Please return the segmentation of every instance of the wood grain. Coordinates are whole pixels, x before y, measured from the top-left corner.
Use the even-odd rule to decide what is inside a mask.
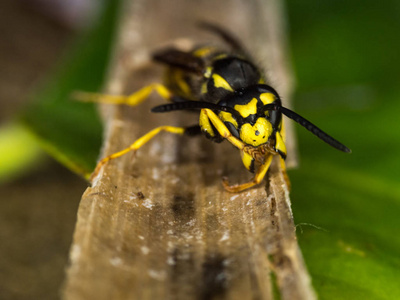
[[[126,155],[107,164],[91,188],[86,189],[81,201],[64,291],[64,299],[272,299],[279,294],[282,299],[311,299],[315,298],[296,239],[288,191],[277,162],[274,162],[265,184],[239,194],[229,194],[222,189],[221,176],[228,176],[232,183],[248,181],[251,176],[242,165],[238,151],[227,143],[214,144],[204,138],[177,137],[164,132],[133,155]],[[288,66],[284,61],[282,32],[277,29],[283,26],[277,22],[282,14],[277,1],[197,1],[195,6],[189,1],[127,1],[107,90],[114,93],[129,93],[146,84],[159,81],[161,70],[145,61],[150,50],[179,37],[196,38],[200,41],[209,39],[211,35],[200,31],[194,26],[194,21],[204,19],[223,25],[243,39],[246,45],[255,45],[252,51],[269,55],[263,64],[272,74],[276,69],[282,96],[287,100],[291,91]],[[150,114],[148,109],[162,101],[156,96],[135,108],[102,106],[106,127],[103,156],[120,150],[151,129],[162,124],[175,125],[190,125],[198,123],[198,114],[173,113],[162,115]],[[267,31],[261,28],[269,25],[276,29]]]

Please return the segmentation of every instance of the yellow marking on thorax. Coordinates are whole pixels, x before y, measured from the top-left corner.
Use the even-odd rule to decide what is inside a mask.
[[[193,55],[197,57],[205,57],[209,55],[211,53],[216,50],[216,49],[217,48],[208,46],[209,47],[203,47],[198,49],[193,52]]]
[[[221,76],[218,74],[213,74],[212,77],[214,81],[214,86],[218,88],[222,88],[229,91],[233,92],[234,91],[227,81]]]
[[[233,118],[232,114],[227,112],[221,111],[218,116],[219,116],[220,119],[225,122],[229,122],[233,124],[235,128],[238,128],[238,124],[236,120]]]
[[[203,75],[205,78],[210,78],[211,74],[212,74],[212,70],[213,68],[209,66],[210,67],[207,67]]]
[[[252,114],[256,114],[257,112],[257,103],[259,101],[255,98],[253,98],[249,103],[242,105],[237,104],[237,105],[234,106],[234,109],[238,111],[241,115],[241,116],[245,118]]]
[[[265,105],[273,103],[275,100],[275,96],[271,93],[263,93],[261,94],[260,95],[260,99],[263,103]]]
[[[222,53],[218,55],[213,58],[214,61],[223,59],[229,56],[225,53]]]

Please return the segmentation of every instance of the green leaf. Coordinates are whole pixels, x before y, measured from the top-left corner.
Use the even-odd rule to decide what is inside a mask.
[[[22,120],[40,141],[44,148],[59,161],[77,173],[84,175],[90,173],[95,166],[97,157],[101,146],[102,127],[94,105],[71,100],[71,93],[76,90],[97,91],[101,88],[110,57],[111,47],[114,37],[118,14],[119,1],[110,0],[105,2],[102,15],[92,30],[80,39],[75,48],[65,60],[57,73],[53,75],[46,88],[35,97],[34,101],[23,114]]]
[[[291,197],[299,242],[315,287],[320,299],[400,299],[400,240],[398,236],[400,204],[399,168],[400,136],[398,117],[400,109],[398,77],[399,62],[390,58],[400,51],[400,40],[395,41],[386,29],[399,27],[398,2],[388,0],[384,10],[382,3],[370,0],[364,1],[361,8],[359,2],[343,1],[324,1],[312,0],[301,2],[290,0],[288,5],[291,21],[293,49],[299,84],[295,102],[296,110],[353,150],[352,154],[343,154],[330,148],[301,128],[297,129],[300,148],[300,168],[288,172],[292,182]]]
[[[37,142],[27,130],[18,123],[14,122],[13,123],[9,123],[0,127],[0,183],[2,183],[18,176],[33,166],[40,160],[41,162],[42,152]]]

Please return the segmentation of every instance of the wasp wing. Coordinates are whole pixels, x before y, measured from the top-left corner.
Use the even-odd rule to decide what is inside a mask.
[[[244,57],[249,57],[248,53],[243,45],[239,41],[236,37],[235,37],[229,32],[219,26],[215,24],[204,21],[198,22],[198,26],[203,29],[214,33],[215,34],[219,35],[232,49],[233,50],[237,53],[246,56]]]
[[[168,65],[172,67],[178,68],[188,72],[202,74],[205,67],[204,62],[201,58],[197,57],[190,53],[178,50],[173,48],[162,50],[153,54],[153,59],[158,62]]]

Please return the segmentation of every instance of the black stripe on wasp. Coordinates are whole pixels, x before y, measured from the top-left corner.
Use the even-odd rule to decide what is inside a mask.
[[[100,160],[90,177],[91,181],[97,176],[103,166],[109,161],[125,154],[139,149],[159,133],[164,131],[180,135],[197,135],[202,133],[211,140],[218,143],[227,140],[234,146],[239,149],[244,166],[251,172],[255,173],[252,180],[245,183],[232,185],[224,178],[222,183],[225,189],[230,192],[240,192],[259,184],[265,176],[274,156],[279,156],[284,173],[285,167],[284,161],[286,157],[285,132],[282,115],[295,121],[332,147],[344,152],[351,152],[351,150],[298,114],[282,106],[280,96],[274,88],[266,84],[266,80],[259,68],[252,62],[244,47],[229,33],[217,26],[203,22],[202,27],[220,36],[230,48],[228,52],[212,46],[202,46],[186,52],[173,48],[164,49],[153,54],[154,61],[166,65],[166,71],[165,82],[151,84],[128,96],[109,95],[81,92],[75,95],[78,100],[135,106],[146,100],[153,91],[157,92],[161,97],[170,103],[157,106],[151,110],[155,113],[162,113],[180,110],[200,110],[199,125],[187,127],[163,126],[157,127],[138,139],[127,148],[112,154]]]

